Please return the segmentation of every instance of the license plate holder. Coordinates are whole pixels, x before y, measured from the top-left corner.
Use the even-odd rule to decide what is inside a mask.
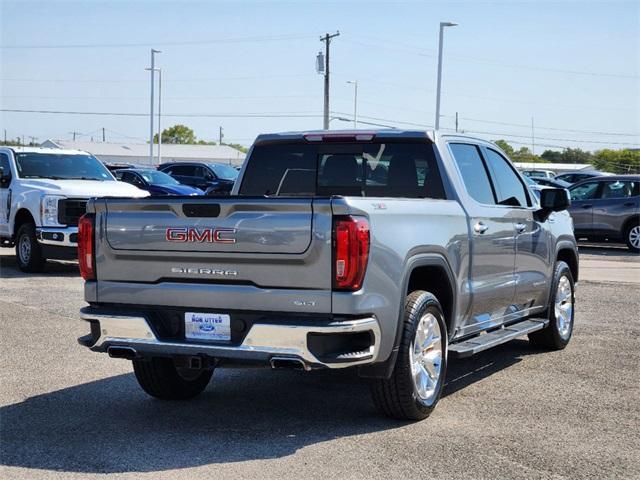
[[[230,315],[226,314],[206,312],[185,312],[185,339],[190,340],[219,341],[229,342],[231,339],[231,320]]]

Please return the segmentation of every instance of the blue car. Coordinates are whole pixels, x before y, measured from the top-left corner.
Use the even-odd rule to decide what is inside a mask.
[[[204,195],[203,191],[197,188],[181,184],[168,174],[152,169],[122,169],[113,172],[117,179],[130,184],[147,191],[153,196],[180,195],[185,196]]]

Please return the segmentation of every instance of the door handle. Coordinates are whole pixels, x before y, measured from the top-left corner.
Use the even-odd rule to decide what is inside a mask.
[[[479,234],[483,234],[487,231],[489,227],[484,223],[480,221],[474,225],[474,231]]]
[[[585,209],[592,208],[592,205],[590,204],[586,204],[588,205],[582,205],[582,207],[581,208]]]
[[[522,233],[524,232],[526,228],[526,224],[522,223],[516,223],[515,226],[517,233]]]

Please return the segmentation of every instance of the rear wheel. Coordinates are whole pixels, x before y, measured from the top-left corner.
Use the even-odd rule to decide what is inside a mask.
[[[146,360],[133,360],[133,367],[136,378],[139,384],[145,392],[154,397],[166,400],[184,400],[193,398],[202,392],[208,384],[213,373],[212,369],[204,370],[181,368],[176,367],[172,358],[154,357]]]
[[[640,223],[635,223],[628,227],[625,234],[625,240],[628,247],[631,251],[636,252],[640,252]]]
[[[553,292],[548,312],[549,318],[549,325],[545,328],[527,335],[530,341],[535,347],[552,350],[559,350],[564,349],[569,342],[572,335],[574,323],[574,306],[575,302],[574,283],[573,277],[569,266],[564,261],[559,261],[556,265],[554,272]]]
[[[389,379],[378,379],[373,381],[371,387],[374,403],[379,410],[388,416],[399,419],[420,420],[428,417],[435,407],[442,393],[447,365],[447,332],[441,307],[436,297],[429,292],[415,291],[406,297],[403,321],[403,332],[396,362],[392,375]]]
[[[16,257],[18,266],[22,271],[30,273],[35,272],[39,272],[43,270],[46,262],[46,260],[42,255],[41,247],[37,240],[36,236],[35,225],[32,223],[25,223],[19,227],[16,237]]]

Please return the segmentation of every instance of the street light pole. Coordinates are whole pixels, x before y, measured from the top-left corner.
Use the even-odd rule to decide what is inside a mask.
[[[353,117],[354,129],[358,128],[357,127],[357,107],[358,85],[358,81],[356,80],[350,80],[346,82],[354,85],[354,112]]]
[[[436,105],[435,129],[438,130],[440,123],[440,112],[441,90],[441,86],[443,54],[443,40],[444,28],[458,25],[457,23],[449,22],[440,22],[439,35],[439,46],[438,63],[437,82]]]
[[[162,164],[161,163],[161,149],[162,141],[161,118],[162,94],[162,69],[157,69],[159,78],[158,97],[158,125],[157,129],[158,135],[158,156],[157,154],[158,161],[158,165]]]
[[[154,90],[155,58],[155,53],[162,53],[159,50],[151,49],[151,55],[150,78],[151,83],[150,92],[150,158],[150,163],[153,164],[153,147],[154,125]]]

